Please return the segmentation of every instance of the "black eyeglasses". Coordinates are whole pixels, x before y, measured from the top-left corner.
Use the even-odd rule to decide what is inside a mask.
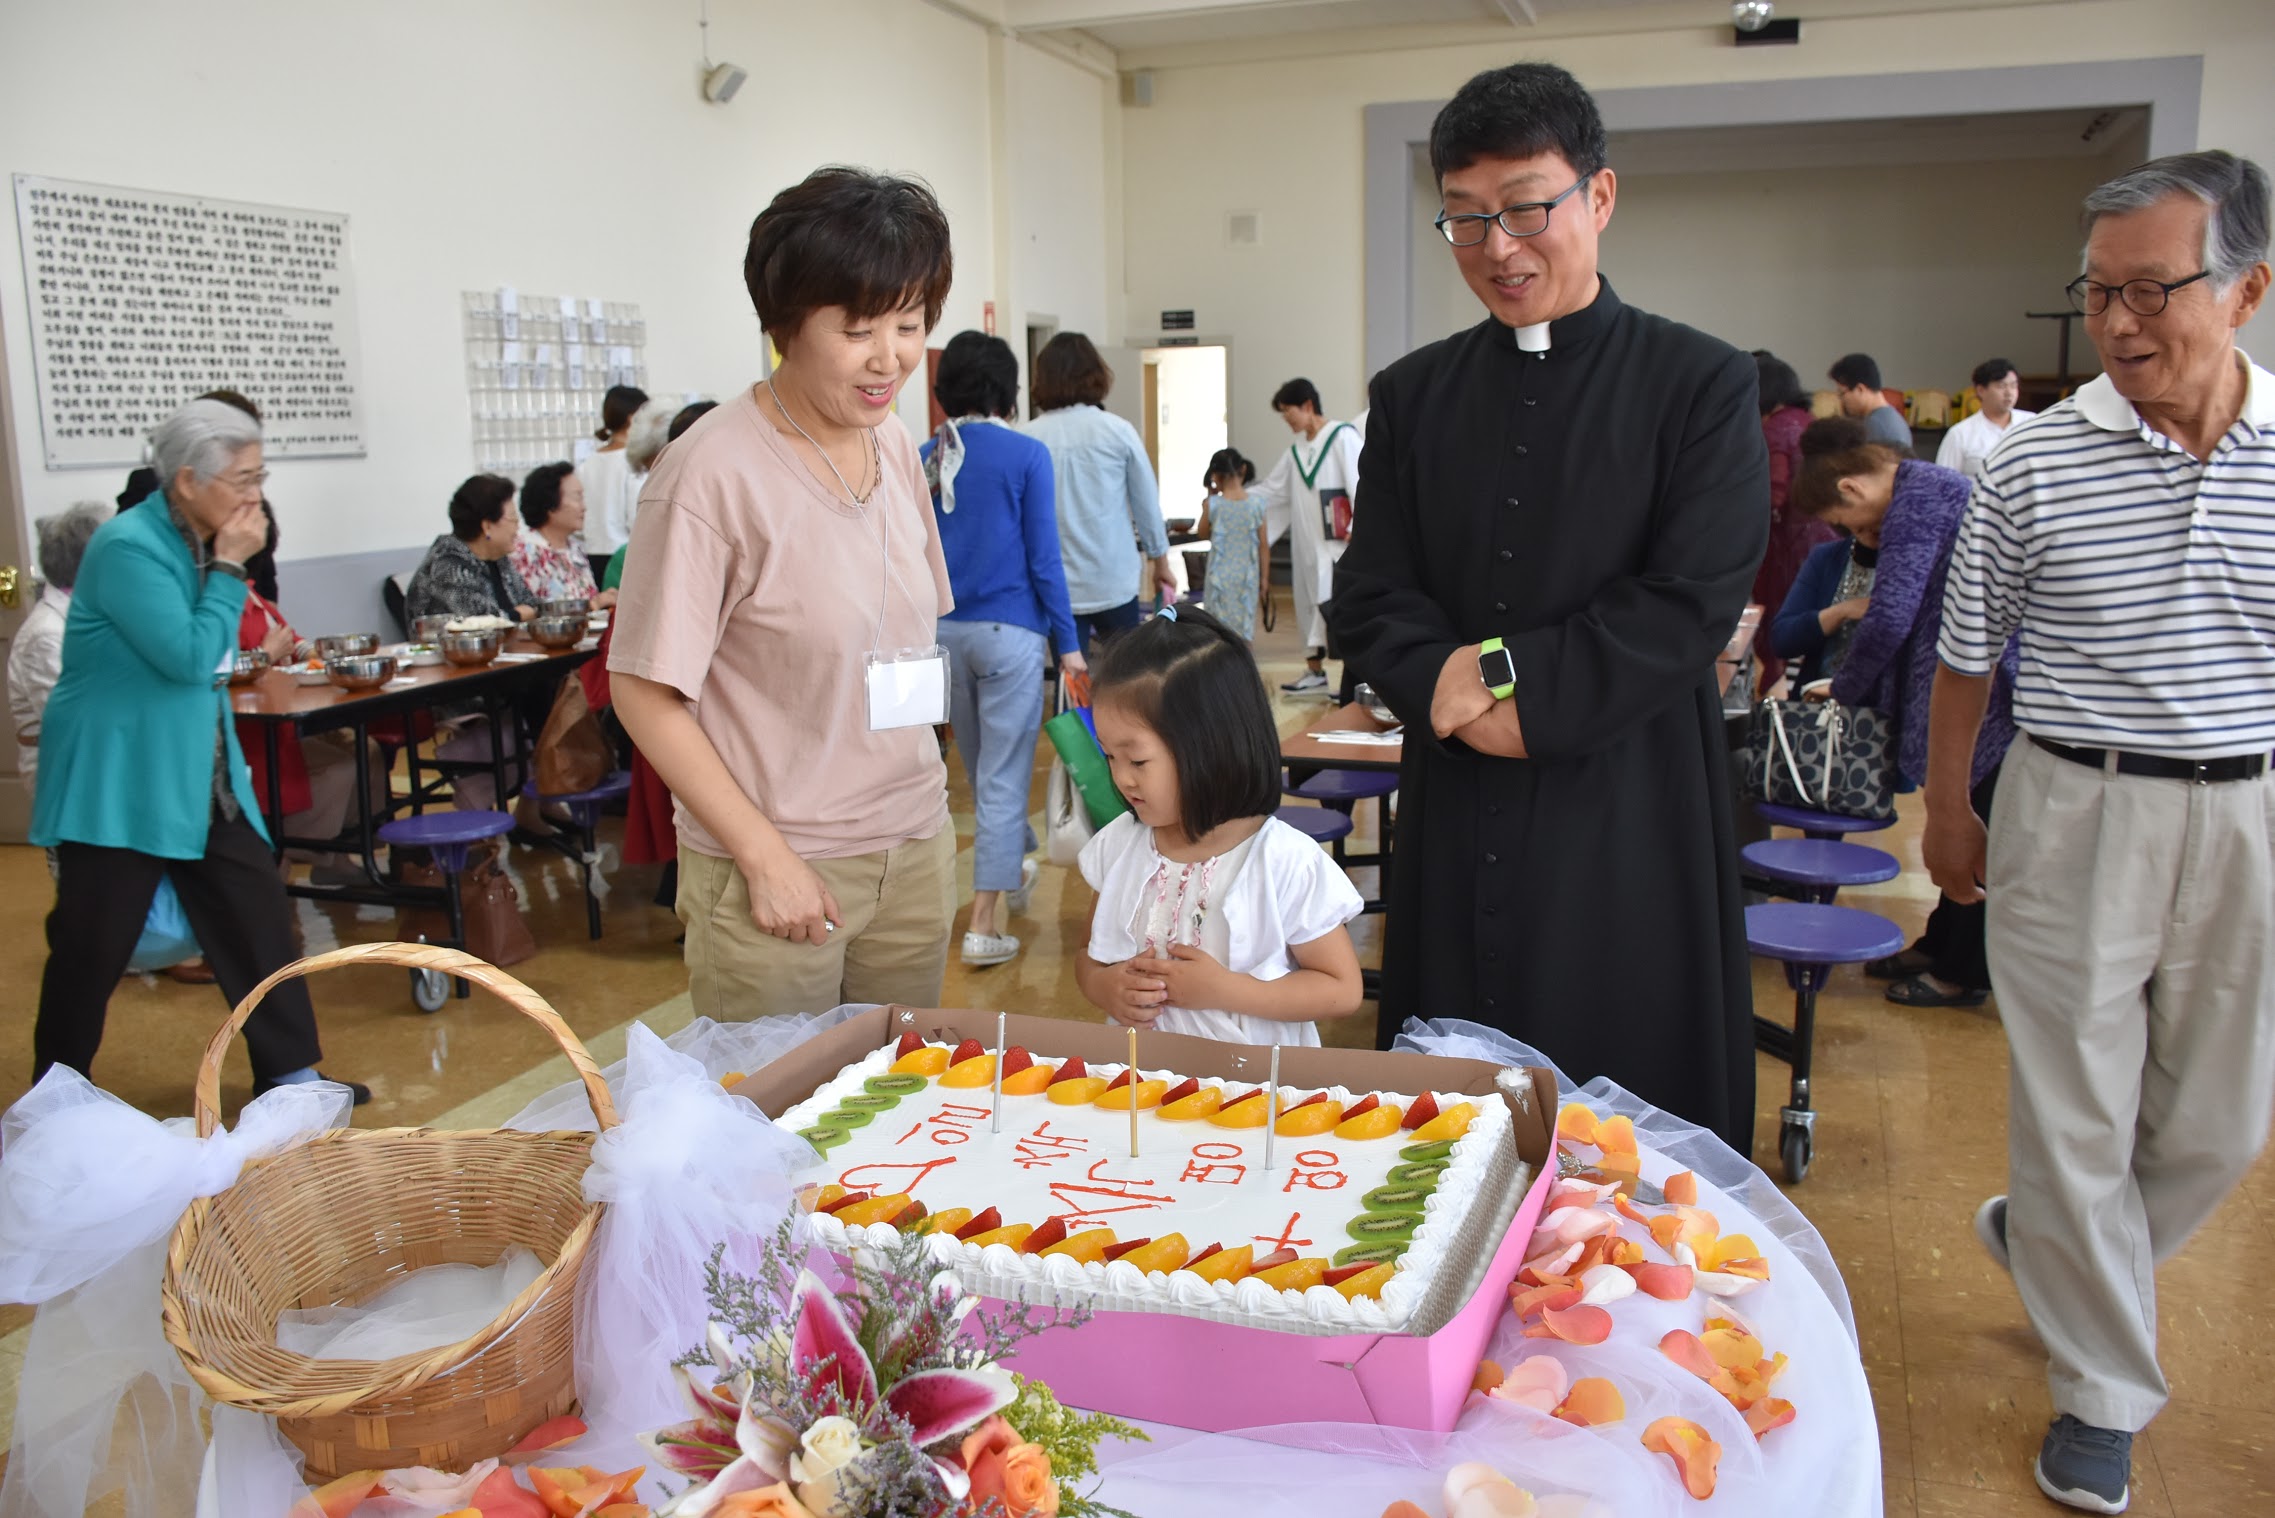
[[[1450,245],[1472,246],[1483,242],[1488,235],[1487,223],[1497,222],[1510,237],[1519,238],[1535,236],[1546,230],[1552,211],[1593,178],[1592,172],[1582,176],[1563,192],[1550,200],[1515,204],[1494,213],[1450,213],[1442,210],[1433,222]]]
[[[2144,278],[2132,280],[2113,287],[2082,276],[2064,289],[2073,309],[2086,316],[2098,316],[2105,311],[2113,294],[2118,296],[2126,307],[2139,316],[2154,317],[2165,310],[2172,292],[2208,277],[2209,271],[2205,270],[2176,281],[2164,282]]]

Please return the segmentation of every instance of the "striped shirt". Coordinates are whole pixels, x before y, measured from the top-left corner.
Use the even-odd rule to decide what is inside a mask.
[[[2007,638],[2019,629],[2021,663],[2013,710],[2019,728],[2054,741],[2197,759],[2275,749],[2275,378],[2239,353],[2248,381],[2242,412],[2205,462],[2147,426],[2105,375],[2008,435],[1992,453],[1974,489],[1951,564],[1938,651],[1942,662],[1964,675],[1989,675]]]

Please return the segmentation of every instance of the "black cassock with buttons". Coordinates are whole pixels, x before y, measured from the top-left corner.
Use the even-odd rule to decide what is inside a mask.
[[[1621,304],[1606,281],[1592,305],[1550,325],[1546,352],[1520,352],[1513,330],[1493,320],[1407,356],[1375,378],[1351,542],[1338,567],[1330,615],[1344,654],[1407,723],[1381,1003],[1387,1030],[1411,1016],[1468,1018],[1501,1028],[1548,1054],[1576,1081],[1601,1075],[1749,1150],[1755,1085],[1751,987],[1715,661],[1744,607],[1768,535],[1768,469],[1752,358],[1713,337]],[[1527,759],[1494,758],[1430,736],[1430,709],[1440,670],[1455,649],[1496,635],[1510,648]]]

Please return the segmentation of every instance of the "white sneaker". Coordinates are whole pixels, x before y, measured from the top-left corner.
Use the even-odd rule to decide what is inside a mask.
[[[1289,696],[1307,696],[1325,693],[1328,689],[1328,681],[1322,671],[1308,671],[1295,681],[1282,684],[1279,689]]]
[[[1007,901],[1010,914],[1016,916],[1026,916],[1030,910],[1034,891],[1039,879],[1039,864],[1031,857],[1022,860],[1022,879],[1019,887],[1007,893]]]
[[[2008,1199],[2005,1194],[1992,1196],[1981,1204],[1974,1215],[1973,1228],[1979,1240],[2001,1269],[2012,1273],[2008,1236]]]
[[[962,938],[961,959],[965,965],[975,967],[987,967],[1007,963],[1018,955],[1021,945],[1017,937],[1006,934],[989,935],[966,931]]]

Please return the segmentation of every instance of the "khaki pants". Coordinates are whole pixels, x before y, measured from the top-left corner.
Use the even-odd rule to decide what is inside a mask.
[[[1990,972],[2012,1053],[2008,1233],[2014,1278],[2048,1356],[2053,1406],[2092,1425],[2142,1429],[2164,1405],[2168,1390],[2156,1358],[2155,1267],[2175,1254],[2250,1168],[2267,1135],[2275,1084],[2275,778],[2209,784],[2104,773],[2052,755],[2021,737],[2004,762],[1990,842],[1987,941]]]
[[[694,1012],[720,1020],[744,1020],[787,1013],[809,1013],[851,1003],[897,1003],[927,1007],[940,1003],[956,898],[954,828],[944,825],[937,835],[872,855],[809,861],[838,904],[844,919],[827,945],[795,944],[762,932],[752,921],[746,882],[733,862],[680,846],[677,914],[686,928],[685,957]]]

